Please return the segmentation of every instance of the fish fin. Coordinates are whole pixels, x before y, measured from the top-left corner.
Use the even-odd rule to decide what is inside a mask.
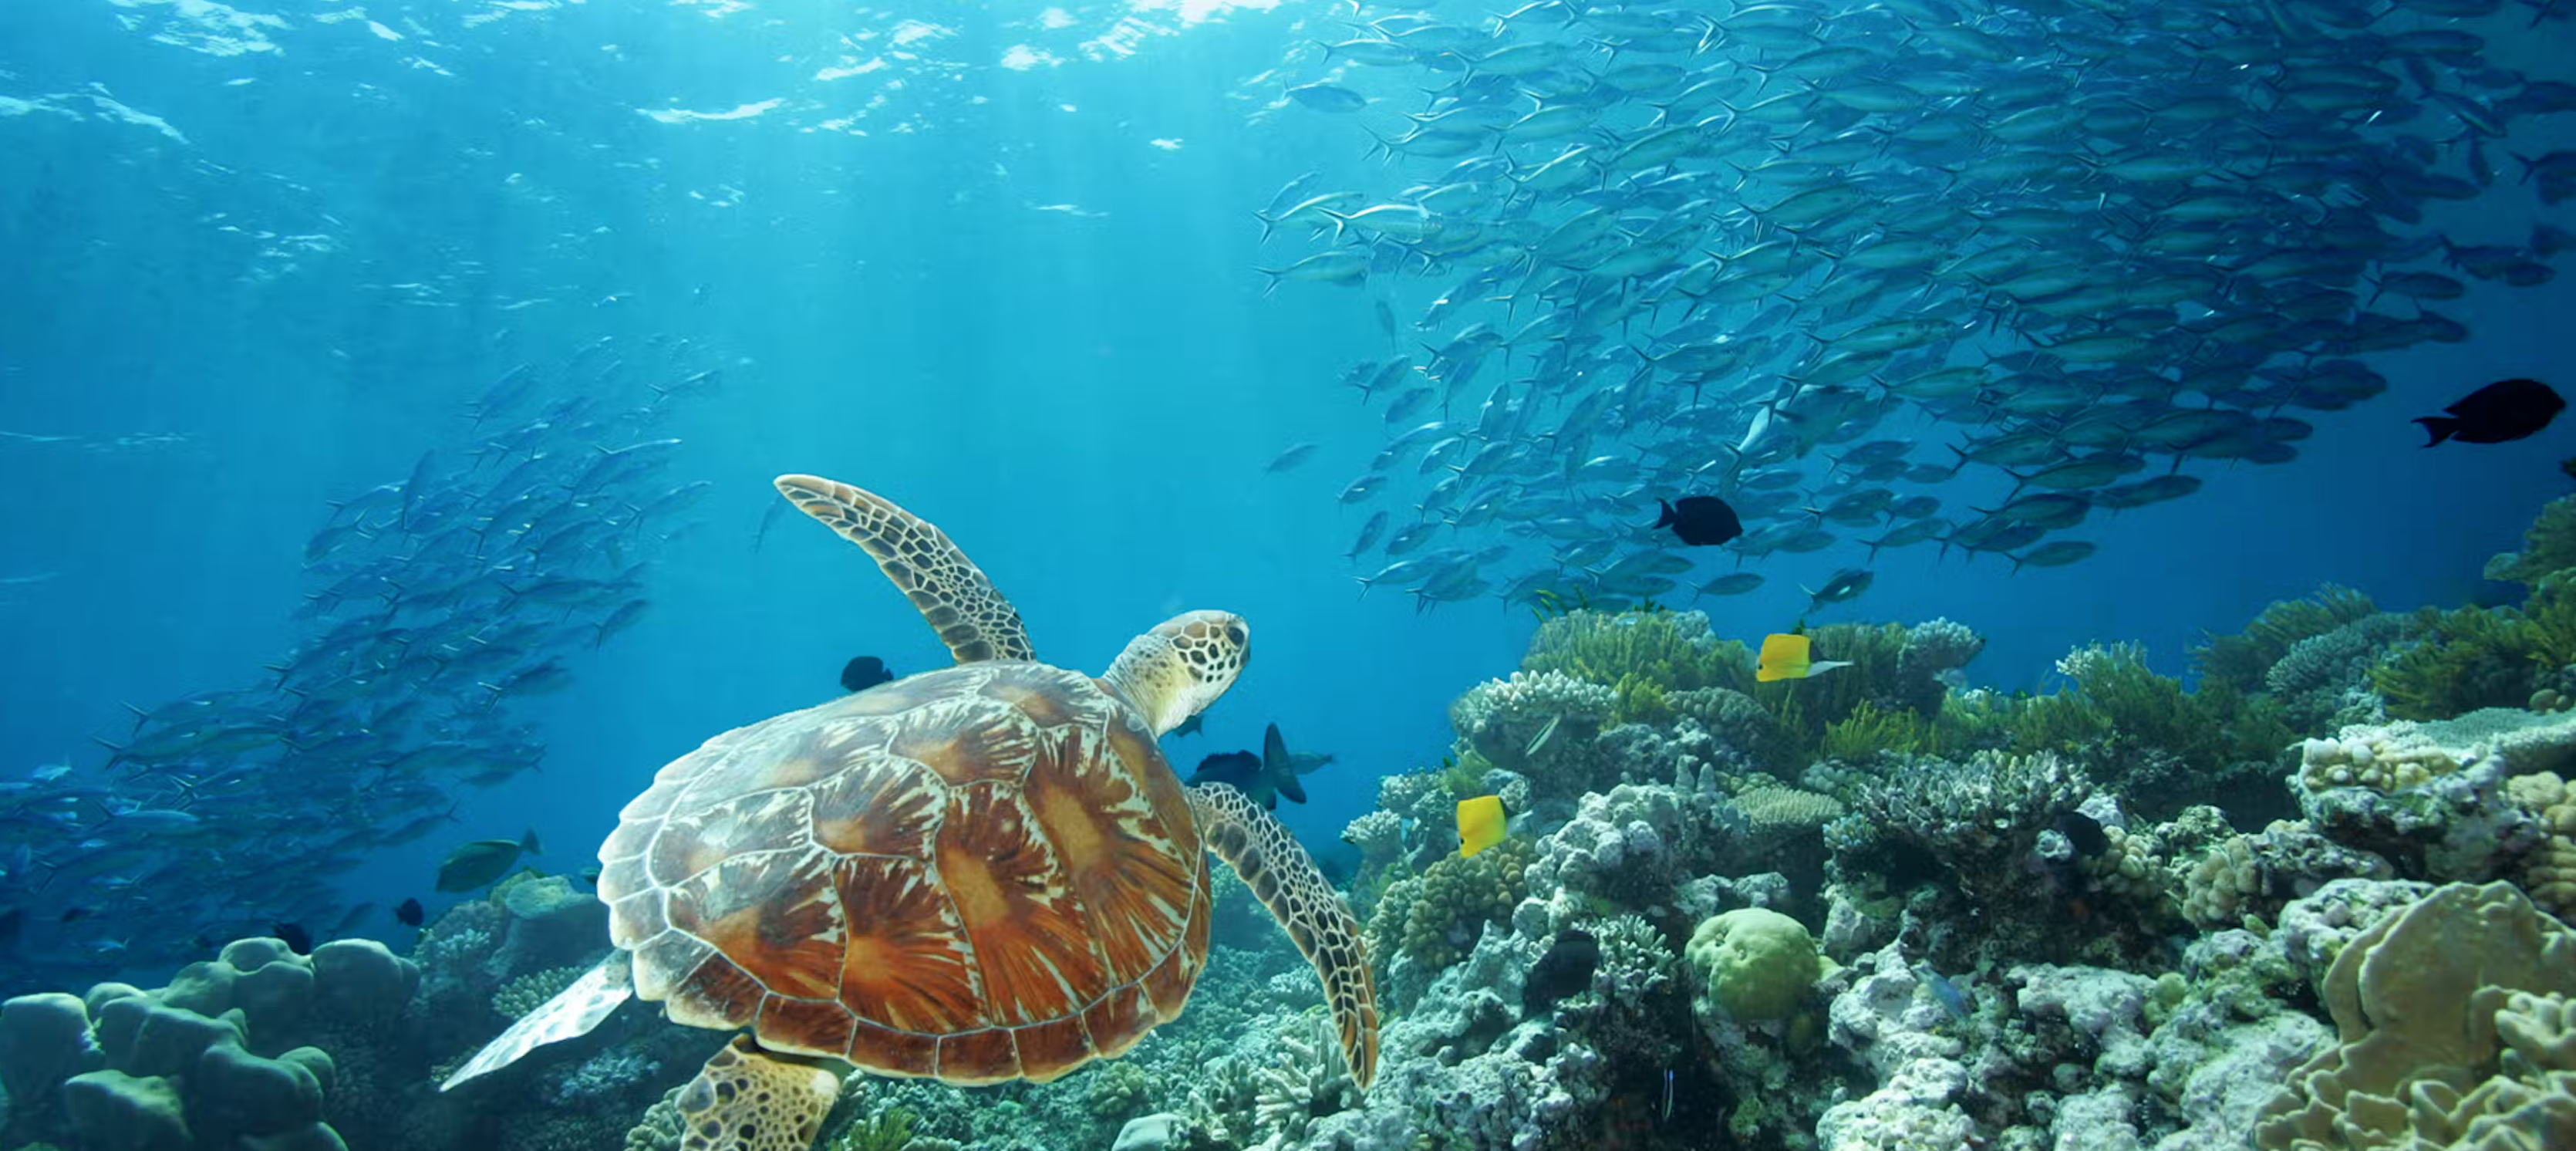
[[[2430,437],[2425,447],[2435,446],[2452,437],[2459,429],[2462,421],[2456,418],[2444,416],[2415,418],[2412,422],[2423,425]]]
[[[528,828],[524,834],[520,843],[521,849],[530,854],[542,854],[537,832],[532,828]]]
[[[1677,520],[1676,508],[1667,500],[1658,499],[1661,510],[1659,518],[1653,527],[1658,529],[1670,526]]]
[[[1287,776],[1293,778],[1294,772],[1280,732],[1275,723],[1266,725],[1262,755],[1262,765],[1266,774]]]
[[[1308,802],[1307,794],[1293,772],[1273,777],[1272,783],[1275,794],[1300,804]]]

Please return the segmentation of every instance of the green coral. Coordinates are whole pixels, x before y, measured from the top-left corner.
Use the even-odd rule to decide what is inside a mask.
[[[1731,1017],[1746,1022],[1776,1022],[1788,1020],[1806,1003],[1813,985],[1827,970],[1809,931],[1795,919],[1768,909],[1746,908],[1714,916],[1698,925],[1683,955],[1701,1001],[1722,1008]]]
[[[2544,579],[2520,609],[2470,607],[2448,612],[2428,607],[2415,615],[2416,642],[2394,653],[2371,673],[2374,688],[2386,699],[2390,716],[2418,720],[2448,719],[2483,707],[2522,707],[2554,672],[2576,661],[2576,576],[2561,574]]]
[[[915,1141],[916,1114],[907,1107],[891,1106],[849,1124],[828,1146],[827,1151],[907,1151]]]
[[[2247,695],[2226,678],[2206,678],[2197,693],[2147,667],[2142,649],[2131,644],[2094,645],[2072,652],[2057,665],[2068,684],[2062,691],[2012,700],[2004,723],[2010,749],[2025,754],[2052,752],[2080,760],[2127,795],[2167,775],[2179,774],[2204,782],[2279,764],[2299,735],[2284,721],[2282,708],[2267,697]]]
[[[1629,723],[1660,725],[1670,722],[1675,711],[1667,699],[1668,692],[1661,682],[1647,675],[1631,672],[1624,676],[1613,686],[1617,693],[1617,699],[1609,720],[1611,726]]]
[[[2276,602],[2266,607],[2239,635],[2207,635],[2204,645],[2194,652],[2195,666],[2205,680],[2223,680],[2246,692],[2259,692],[2264,688],[2266,672],[2298,643],[2378,612],[2370,597],[2353,589],[2328,584],[2307,598]]]
[[[2525,545],[2521,552],[2498,555],[2488,564],[2485,573],[2486,579],[2515,582],[2535,587],[2552,575],[2576,567],[2576,495],[2553,500],[2544,506],[2524,535]]]
[[[490,999],[493,1009],[505,1017],[515,1020],[525,1016],[570,986],[590,969],[586,966],[568,966],[535,972],[515,978],[502,985]]]
[[[1110,1124],[1119,1124],[1150,1111],[1154,1084],[1141,1063],[1112,1061],[1100,1065],[1089,1077],[1085,1106],[1095,1118]]]
[[[1453,758],[1445,756],[1439,774],[1441,789],[1458,801],[1488,793],[1485,781],[1494,764],[1472,748],[1466,748]]]
[[[1927,754],[1935,751],[1935,724],[1918,713],[1906,710],[1886,710],[1866,699],[1842,719],[1827,723],[1817,750],[1826,759],[1867,760],[1883,752],[1902,754]]]
[[[1536,631],[1521,666],[1531,673],[1554,671],[1614,688],[1634,682],[1622,695],[1651,686],[1659,694],[1713,687],[1747,688],[1752,682],[1752,657],[1741,643],[1717,640],[1703,614],[1659,611],[1605,612],[1580,610],[1545,620]]]

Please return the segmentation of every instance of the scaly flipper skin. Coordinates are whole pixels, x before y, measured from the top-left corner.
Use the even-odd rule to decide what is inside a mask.
[[[937,528],[873,493],[845,484],[808,475],[784,475],[773,483],[797,508],[862,547],[929,622],[960,664],[989,660],[1033,661],[1034,653],[1019,615],[979,568]]]
[[[1186,789],[1207,850],[1227,862],[1288,933],[1319,974],[1339,1035],[1339,1043],[1358,1088],[1365,1091],[1373,1078],[1378,1058],[1378,1020],[1373,978],[1366,961],[1358,924],[1350,909],[1287,829],[1240,791],[1225,784],[1201,784]]]
[[[818,1066],[779,1058],[762,1051],[747,1034],[737,1037],[708,1060],[697,1077],[681,1091],[675,1102],[683,1122],[682,1151],[808,1151],[840,1091],[841,1078]]]
[[[514,1062],[539,1046],[587,1034],[632,995],[629,955],[619,950],[554,997],[527,1014],[490,1042],[439,1086],[442,1092]]]

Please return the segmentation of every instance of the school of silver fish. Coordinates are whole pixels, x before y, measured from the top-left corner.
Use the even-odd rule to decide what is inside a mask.
[[[206,944],[295,922],[321,940],[343,935],[388,913],[348,899],[338,879],[373,852],[452,829],[458,839],[477,838],[450,816],[461,788],[491,786],[538,767],[547,750],[515,705],[570,685],[566,656],[599,648],[649,611],[641,576],[682,513],[707,493],[708,482],[673,484],[665,474],[678,441],[653,435],[676,400],[722,383],[703,347],[658,337],[595,340],[561,364],[513,368],[461,412],[455,446],[422,454],[404,476],[337,503],[306,545],[305,638],[253,681],[133,710],[131,729],[102,736],[104,761],[52,763],[0,784],[1,995],[104,964],[148,968],[200,958]]]
[[[1362,585],[1404,588],[1420,607],[1478,599],[1602,607],[1754,590],[1764,575],[1732,566],[1772,555],[1927,546],[2044,568],[2086,560],[2098,543],[2066,535],[2105,513],[2191,496],[2222,468],[2291,462],[2314,426],[2288,412],[2342,410],[2390,387],[2364,356],[2471,335],[2448,308],[2480,285],[2539,285],[2576,238],[2535,215],[2576,193],[2576,153],[2515,151],[2526,123],[2576,110],[2576,84],[2493,65],[2482,28],[2567,27],[2566,0],[2255,0],[2252,4],[2126,0],[1781,0],[1713,6],[1542,1],[1484,20],[1371,7],[1315,58],[1326,77],[1289,93],[1299,105],[1352,118],[1395,174],[1384,192],[1296,180],[1259,211],[1265,243],[1308,237],[1316,252],[1263,270],[1273,283],[1369,285],[1396,354],[1351,366],[1344,380],[1384,411],[1385,447],[1339,500],[1378,505],[1349,551]],[[1647,527],[1659,497],[1718,494],[1744,519],[1732,563],[1708,564]],[[2460,238],[2427,221],[2469,204],[2512,234]],[[1390,299],[1423,305],[1401,332]],[[1833,582],[1868,586],[1857,566]]]

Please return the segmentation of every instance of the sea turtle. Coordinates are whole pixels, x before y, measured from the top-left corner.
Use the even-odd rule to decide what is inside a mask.
[[[631,995],[661,1001],[670,1020],[738,1034],[679,1096],[686,1151],[803,1151],[838,1094],[838,1066],[965,1085],[1057,1078],[1094,1059],[1116,1056],[1180,1013],[1206,959],[1212,900],[1205,849],[1231,864],[1319,972],[1353,1079],[1365,1090],[1378,1056],[1376,996],[1353,915],[1290,833],[1240,792],[1221,784],[1183,786],[1155,741],[1226,691],[1248,660],[1248,624],[1228,612],[1189,611],[1133,640],[1099,679],[1038,663],[1015,610],[942,531],[873,493],[828,480],[792,474],[774,482],[792,504],[864,548],[950,647],[957,663],[726,732],[663,768],[600,849],[599,893],[609,906],[612,956],[487,1045],[441,1085],[449,1090],[548,1043],[586,1033]]]

